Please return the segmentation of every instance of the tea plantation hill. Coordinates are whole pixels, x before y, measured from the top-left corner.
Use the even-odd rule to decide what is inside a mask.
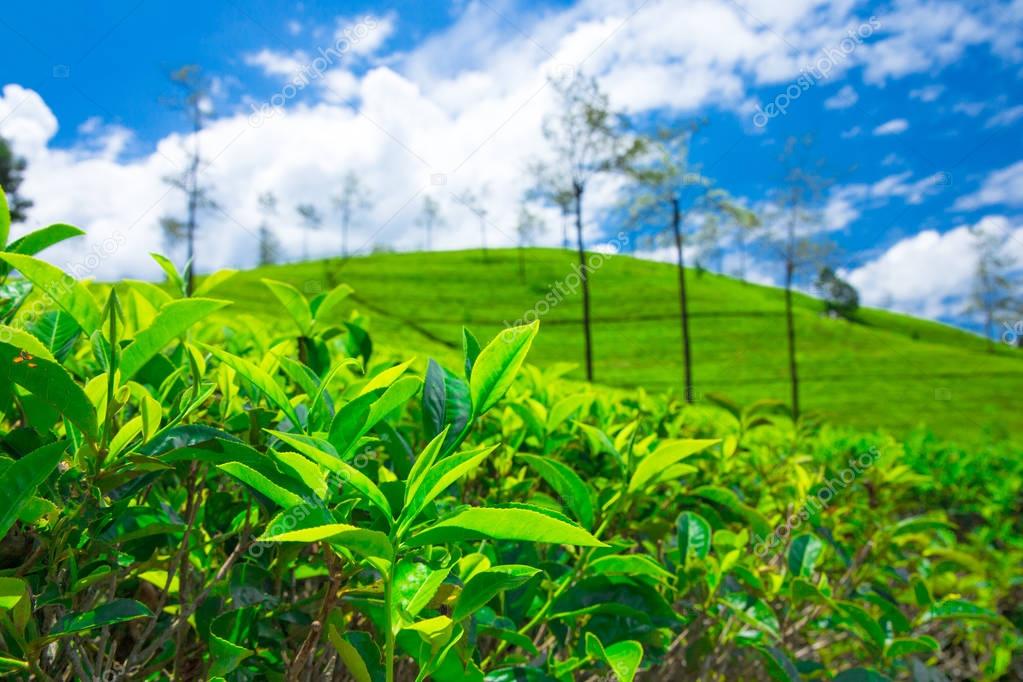
[[[540,332],[529,361],[545,368],[561,362],[578,365],[566,376],[582,378],[581,291],[569,291],[576,255],[568,250],[526,249],[525,279],[520,278],[516,250],[490,250],[485,261],[480,250],[390,254],[273,266],[243,272],[219,288],[215,295],[237,301],[230,314],[246,313],[286,323],[259,280],[265,277],[289,282],[311,296],[334,283],[346,282],[356,290],[350,305],[369,315],[375,345],[400,349],[403,356],[434,357],[451,368],[458,366],[462,325],[469,325],[483,340],[536,309],[543,313]],[[795,309],[804,410],[822,411],[832,422],[868,429],[885,428],[901,435],[922,424],[942,437],[963,442],[1023,433],[1020,392],[1023,387],[1023,352],[1001,345],[992,353],[982,338],[946,325],[874,309],[861,309],[852,321],[826,317],[820,300],[798,294]],[[782,290],[692,269],[688,273],[696,399],[711,391],[743,403],[765,398],[788,398]],[[676,267],[622,255],[608,258],[591,277],[595,382],[609,386],[679,391],[682,373]],[[554,306],[537,305],[561,283],[562,300]]]

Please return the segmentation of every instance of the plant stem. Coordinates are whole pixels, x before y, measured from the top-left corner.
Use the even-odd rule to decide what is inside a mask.
[[[533,628],[545,617],[559,597],[573,585],[575,581],[585,570],[596,548],[591,546],[580,558],[575,569],[565,582],[560,585],[548,598],[541,609],[525,625],[518,629],[518,634],[524,634]],[[598,538],[608,527],[620,509],[621,505],[625,498],[625,494],[619,493],[610,510],[594,534]],[[494,651],[483,661],[482,666],[484,670],[490,662],[504,651],[508,644],[506,640],[502,640]]]
[[[385,577],[384,608],[384,621],[386,633],[386,639],[384,660],[386,675],[386,682],[394,682],[394,676],[395,639],[392,618],[393,581],[394,565],[396,561],[395,556]]]

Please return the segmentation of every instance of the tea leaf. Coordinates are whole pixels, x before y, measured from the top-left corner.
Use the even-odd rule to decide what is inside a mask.
[[[678,516],[676,523],[681,563],[688,563],[689,555],[694,555],[702,559],[707,557],[712,543],[712,531],[708,522],[698,514],[691,512],[683,512]]]
[[[309,331],[313,321],[311,310],[308,302],[301,292],[293,286],[287,283],[263,278],[262,282],[281,303],[298,328],[300,334],[305,334]]]
[[[32,353],[18,348],[7,343],[0,342],[0,385],[19,385],[62,414],[92,441],[97,440],[97,419],[93,404],[67,371],[54,361]],[[31,344],[27,344],[26,348],[36,348]],[[11,341],[25,339],[19,337]]]
[[[788,565],[789,571],[793,576],[810,577],[814,567],[823,549],[823,543],[815,536],[811,534],[801,534],[792,540],[788,554]]]
[[[520,586],[538,574],[541,570],[529,566],[515,565],[500,565],[478,572],[465,584],[454,607],[451,618],[456,621],[468,617],[500,593]]]
[[[641,663],[643,656],[643,648],[641,644],[633,640],[620,641],[605,648],[598,638],[593,633],[587,632],[585,639],[585,646],[587,654],[591,657],[604,662],[610,667],[618,682],[632,682]]]
[[[512,383],[527,354],[539,328],[539,321],[526,326],[510,328],[503,331],[481,351],[472,366],[472,373],[470,383],[470,392],[473,408],[473,415],[478,416],[483,414],[502,398]]]
[[[132,599],[115,599],[89,611],[69,614],[61,619],[48,634],[48,638],[57,638],[90,630],[97,628],[142,618],[153,617],[152,613],[144,604]]]
[[[26,255],[11,253],[0,253],[0,260],[5,261],[35,285],[38,290],[46,293],[51,300],[73,318],[88,336],[98,329],[102,318],[101,309],[85,285],[66,274],[58,268],[45,262]]]
[[[134,340],[125,348],[121,357],[120,369],[124,380],[130,379],[150,360],[166,346],[195,324],[212,313],[227,306],[231,302],[198,298],[191,298],[173,301],[160,309],[150,326],[136,334]]]
[[[698,440],[670,441],[662,445],[652,453],[645,456],[638,465],[629,483],[628,490],[634,492],[643,488],[650,482],[658,477],[662,472],[683,459],[698,453],[720,442],[717,438],[708,440]]]
[[[509,540],[594,547],[601,547],[606,545],[582,528],[539,512],[520,508],[489,508],[471,507],[457,512],[413,536],[408,543],[413,546],[486,538],[497,540]]]
[[[17,519],[22,506],[30,499],[39,485],[48,478],[57,466],[67,447],[68,442],[56,442],[39,448],[19,459],[0,471],[0,486],[5,492],[0,501],[0,538],[4,537]]]
[[[301,423],[296,414],[286,394],[271,376],[258,366],[244,359],[212,346],[200,344],[202,348],[216,357],[224,364],[230,367],[254,386],[296,426]]]
[[[594,520],[594,512],[592,500],[589,489],[580,477],[566,465],[549,458],[521,453],[517,456],[538,472],[544,480],[554,489],[572,511],[578,521],[586,528],[592,528]]]

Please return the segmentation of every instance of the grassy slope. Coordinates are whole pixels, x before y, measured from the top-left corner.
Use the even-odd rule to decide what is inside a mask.
[[[1018,389],[1023,383],[1023,354],[1009,349],[986,353],[984,340],[944,325],[876,310],[864,310],[856,323],[822,317],[818,300],[798,296],[797,325],[804,408],[823,411],[839,422],[867,428],[882,426],[901,431],[924,423],[945,437],[971,441],[989,428],[1018,433],[1023,429],[1023,412],[1018,407]],[[486,263],[479,251],[377,255],[340,262],[287,265],[242,273],[217,293],[237,300],[242,310],[261,316],[279,316],[280,311],[259,282],[260,276],[288,281],[311,295],[327,286],[325,273],[356,288],[357,306],[370,315],[375,342],[457,365],[461,326],[469,326],[481,339],[491,337],[507,322],[517,321],[572,271],[573,253],[552,249],[528,249],[526,282],[519,281],[516,251],[491,251]],[[740,401],[787,397],[783,301],[780,290],[742,283],[728,277],[690,272],[694,372],[697,393],[720,392]],[[622,256],[608,259],[592,277],[596,381],[607,384],[662,389],[679,388],[681,373],[676,268]],[[535,363],[582,363],[581,294],[575,292],[542,316],[542,330],[530,359]]]

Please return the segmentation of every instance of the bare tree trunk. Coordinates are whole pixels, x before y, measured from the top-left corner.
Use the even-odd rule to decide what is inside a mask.
[[[193,116],[193,131],[194,151],[189,170],[190,182],[188,197],[187,240],[187,256],[186,295],[191,296],[194,290],[195,252],[195,235],[197,228],[197,213],[199,197],[199,181],[198,177],[200,162],[199,134],[201,130],[201,115],[200,104],[197,100],[194,105]]]
[[[486,235],[486,223],[485,218],[480,217],[480,222],[481,235],[482,251],[483,259],[486,263],[488,260],[488,255]]]
[[[798,419],[800,414],[799,389],[796,353],[796,343],[793,314],[792,297],[792,284],[794,272],[794,264],[789,256],[786,265],[785,294],[785,306],[787,331],[788,359],[791,389],[791,401],[793,418]]]
[[[678,198],[672,198],[672,226],[676,245],[679,282],[680,308],[680,321],[681,325],[685,399],[687,403],[693,403],[693,385],[687,296],[683,242],[683,237],[681,227],[681,212]]]
[[[579,183],[574,184],[576,229],[577,235],[577,244],[583,300],[583,326],[585,345],[586,375],[588,381],[593,382],[592,346],[590,310],[590,296],[585,253],[583,239],[582,206],[583,188]]]
[[[746,267],[745,235],[744,235],[741,227],[738,234],[739,249],[740,253],[740,268],[739,277],[742,282],[745,283]]]
[[[568,213],[563,212],[562,215],[563,239],[563,248],[567,250],[569,247],[568,217]]]
[[[985,335],[987,339],[987,348],[988,352],[994,352],[995,348],[994,340],[995,336],[992,310],[989,308],[985,310]]]

